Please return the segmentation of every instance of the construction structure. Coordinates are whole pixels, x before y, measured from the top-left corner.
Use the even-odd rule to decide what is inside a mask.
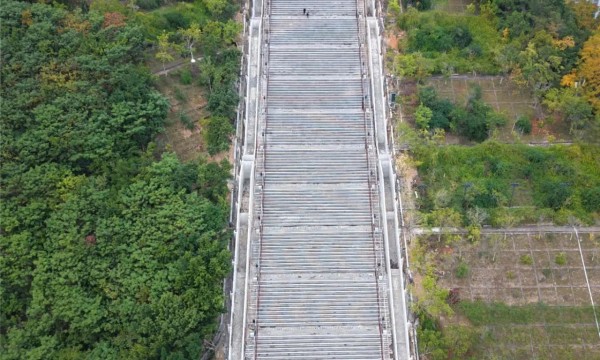
[[[239,112],[235,162],[236,187],[232,199],[235,228],[233,285],[231,291],[227,359],[345,359],[411,359],[414,353],[407,307],[404,273],[406,262],[396,176],[394,171],[391,127],[387,124],[385,87],[382,72],[381,28],[375,3],[365,3],[361,0],[263,0],[258,0],[249,8],[243,82],[244,98]]]

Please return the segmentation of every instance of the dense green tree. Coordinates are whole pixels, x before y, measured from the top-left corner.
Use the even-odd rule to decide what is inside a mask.
[[[420,104],[415,111],[415,122],[418,128],[426,130],[430,128],[430,125],[433,114],[432,110],[426,106],[422,104]]]
[[[600,185],[592,188],[582,189],[581,199],[583,207],[590,212],[600,212]]]
[[[471,140],[482,141],[488,137],[491,130],[506,123],[504,117],[494,112],[493,109],[482,100],[482,93],[480,88],[476,86],[471,89],[465,107],[452,104],[449,100],[438,98],[437,94],[434,88],[430,87],[424,87],[419,89],[419,99],[424,106],[432,111],[428,123],[432,128],[451,129]]]
[[[471,89],[465,108],[456,107],[450,115],[452,124],[458,133],[466,137],[471,140],[478,141],[483,141],[490,135],[490,131],[496,127],[504,125],[506,120],[503,116],[494,112],[493,109],[482,100],[482,93],[480,87],[476,86]]]
[[[439,128],[447,130],[450,129],[450,115],[455,106],[448,100],[438,98],[436,91],[433,87],[423,87],[419,89],[419,99],[423,104],[432,110],[432,116],[430,122],[430,126],[433,128]]]
[[[174,155],[166,154],[158,161],[151,141],[162,128],[168,108],[167,101],[153,89],[151,76],[141,62],[145,44],[142,30],[119,17],[109,18],[92,11],[86,14],[47,5],[7,1],[0,9],[2,53],[1,118],[0,217],[0,351],[5,359],[179,359],[198,358],[202,350],[202,339],[214,332],[216,318],[223,309],[222,279],[229,271],[226,186],[230,168],[227,164],[181,164]]]
[[[223,116],[213,116],[204,120],[204,136],[209,154],[214,155],[222,151],[229,149],[230,137],[234,131],[229,119]]]
[[[215,87],[211,93],[208,100],[208,104],[207,108],[214,116],[223,117],[229,119],[234,119],[236,111],[235,105],[236,106],[238,102],[238,95],[231,86],[222,86]],[[219,129],[224,129],[226,128],[219,127]]]

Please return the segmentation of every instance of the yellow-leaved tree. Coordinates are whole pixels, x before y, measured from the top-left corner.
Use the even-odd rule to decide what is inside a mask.
[[[583,82],[583,86],[585,94],[588,99],[592,104],[597,112],[600,112],[600,27],[598,27],[589,39],[584,44],[580,54],[581,60],[578,71],[578,76]]]

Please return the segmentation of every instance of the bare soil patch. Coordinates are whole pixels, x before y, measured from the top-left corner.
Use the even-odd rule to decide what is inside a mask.
[[[506,233],[485,235],[478,244],[470,244],[464,239],[452,245],[453,252],[444,247],[434,253],[439,276],[438,283],[443,288],[458,290],[460,298],[469,307],[479,307],[479,311],[471,312],[469,316],[458,304],[457,317],[443,320],[445,324],[469,323],[468,319],[481,318],[472,324],[482,336],[472,348],[476,359],[600,359],[600,341],[590,300],[590,289],[598,312],[600,299],[600,234],[580,233],[578,238],[574,232],[569,234],[541,233],[516,234]],[[457,268],[460,263],[466,263],[468,267],[467,275],[458,276]],[[435,243],[437,238],[424,242]],[[523,314],[523,318],[510,314]],[[587,281],[583,270],[587,271]],[[580,253],[578,243],[582,245]]]
[[[192,79],[192,84],[182,84],[180,71],[174,71],[165,76],[159,76],[157,80],[157,87],[162,94],[167,97],[171,106],[164,133],[159,136],[157,140],[160,146],[168,150],[175,152],[181,161],[190,161],[197,158],[201,155],[206,156],[204,141],[199,120],[207,116],[205,95],[203,89],[194,84],[197,79]]]

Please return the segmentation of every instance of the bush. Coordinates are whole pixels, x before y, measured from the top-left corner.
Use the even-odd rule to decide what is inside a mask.
[[[180,73],[180,82],[184,85],[190,85],[192,82],[192,76],[191,72],[189,68],[184,68]]]
[[[388,4],[388,13],[395,17],[399,16],[402,12],[401,8],[398,2],[398,0],[390,0]]]
[[[569,183],[555,180],[547,180],[541,184],[540,194],[541,202],[543,206],[551,208],[557,210],[563,207],[572,193],[571,187]]]
[[[159,8],[162,4],[162,0],[136,0],[136,5],[140,7],[141,9],[146,10],[151,10]]]
[[[432,114],[429,123],[431,129],[439,128],[447,130],[450,128],[450,114],[455,106],[448,100],[439,98],[436,91],[433,87],[429,86],[420,88],[418,93],[419,99],[424,106],[432,110]]]
[[[562,252],[561,252],[555,256],[555,262],[556,264],[561,266],[566,265],[567,261],[566,253]]]
[[[532,124],[530,119],[526,116],[521,115],[517,120],[515,124],[515,126],[521,133],[526,134],[530,134],[532,130]]]
[[[419,10],[420,11],[430,10],[431,9],[433,4],[433,0],[402,0],[402,5],[403,3],[404,8],[413,7]]]
[[[415,115],[415,122],[418,128],[423,129],[429,129],[431,120],[432,118],[432,110],[422,104],[421,103],[417,109],[416,108]]]
[[[544,277],[548,278],[552,276],[552,270],[548,268],[544,268],[543,270],[542,268],[542,273],[544,276]]]
[[[182,13],[174,11],[169,11],[171,12],[164,13],[163,16],[167,22],[169,29],[173,30],[184,29],[189,27],[190,26],[190,22],[184,17]]]
[[[174,95],[177,100],[182,103],[186,103],[188,100],[187,96],[179,87],[175,87],[174,90]]]
[[[214,155],[222,151],[228,150],[230,142],[230,137],[234,130],[228,118],[221,116],[213,116],[205,120],[204,124],[205,126],[204,137],[207,144],[207,149],[210,155]]]
[[[470,268],[468,264],[466,262],[462,261],[461,261],[457,267],[455,272],[455,276],[460,279],[464,278],[469,274]]]
[[[465,108],[455,107],[454,111],[450,114],[452,120],[458,133],[471,140],[480,142],[485,140],[489,135],[490,130],[495,127],[503,125],[505,121],[501,115],[494,112],[491,107],[482,100],[482,91],[480,86],[474,85],[470,90],[467,104]]]
[[[596,187],[584,189],[582,190],[581,195],[582,205],[585,210],[589,212],[596,212],[600,211],[600,186],[596,186]]]
[[[529,254],[525,254],[520,257],[520,263],[523,265],[533,265],[533,259]]]
[[[187,129],[192,130],[195,128],[195,124],[194,123],[191,119],[184,111],[180,111],[179,114],[179,119],[184,125]]]

